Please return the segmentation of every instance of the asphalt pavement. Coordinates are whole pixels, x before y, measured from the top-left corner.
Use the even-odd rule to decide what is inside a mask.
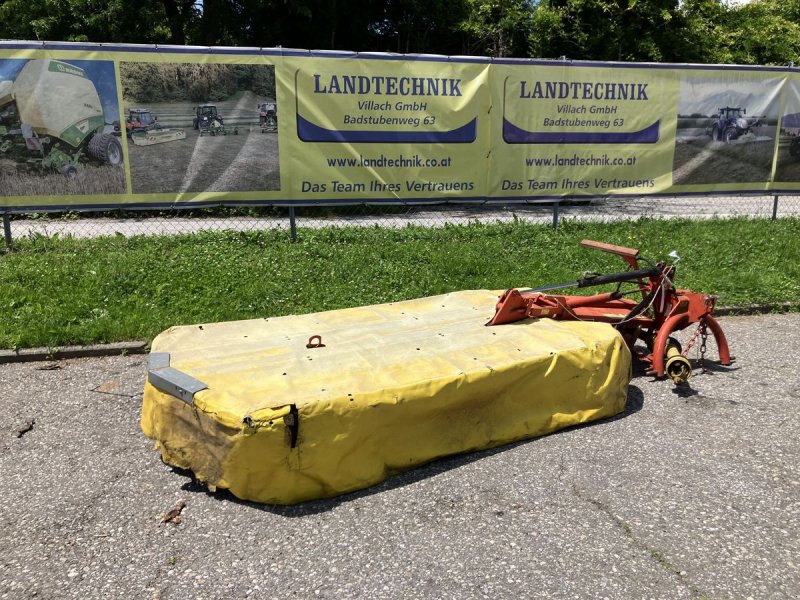
[[[625,414],[608,420],[488,451],[446,458],[396,476],[375,487],[337,498],[282,508],[242,502],[224,492],[208,493],[187,474],[165,466],[138,426],[147,356],[136,355],[0,365],[0,520],[0,598],[160,599],[319,598],[609,598],[785,599],[800,597],[800,374],[797,364],[796,340],[800,314],[721,318],[737,362],[696,376],[687,390],[634,373]],[[178,525],[159,521],[180,500],[185,502]]]

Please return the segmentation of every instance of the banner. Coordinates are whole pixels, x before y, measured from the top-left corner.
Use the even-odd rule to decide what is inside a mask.
[[[295,204],[580,199],[597,197],[800,191],[800,76],[791,68],[549,61],[256,49],[85,45],[65,43],[0,42],[0,211],[220,204]]]

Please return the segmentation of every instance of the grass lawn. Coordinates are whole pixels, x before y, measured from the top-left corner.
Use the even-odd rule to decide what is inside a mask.
[[[579,240],[587,238],[640,249],[650,260],[666,259],[671,249],[679,252],[677,286],[720,295],[721,306],[800,300],[800,219],[762,220],[737,219],[706,221],[650,220],[604,224],[563,221],[555,233],[548,226],[522,223],[397,229],[347,228],[299,231],[299,242],[291,244],[285,231],[242,233],[227,232],[163,237],[110,237],[91,240],[36,238],[19,240],[14,252],[0,257],[0,347],[8,348],[96,343],[150,338],[172,325],[285,315],[407,299],[459,290],[538,286],[573,281],[588,270],[609,273],[625,270],[620,258],[579,247]]]

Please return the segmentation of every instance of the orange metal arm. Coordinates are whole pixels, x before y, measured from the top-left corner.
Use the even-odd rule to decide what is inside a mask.
[[[591,248],[618,255],[623,258],[628,265],[635,269],[638,269],[638,262],[639,250],[637,249],[624,247],[591,240],[581,240],[581,245],[587,248]]]

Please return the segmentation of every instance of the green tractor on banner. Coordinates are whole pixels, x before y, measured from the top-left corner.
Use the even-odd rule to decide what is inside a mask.
[[[267,102],[263,102],[258,106],[259,114],[259,123],[262,134],[271,131],[277,131],[278,127],[277,114],[277,104],[273,101],[269,101]]]
[[[122,165],[123,157],[119,128],[106,122],[100,97],[94,84],[83,69],[62,61],[52,60],[29,60],[20,71],[14,81],[0,81],[0,157],[8,157],[28,165],[59,172],[70,178],[77,176],[81,162],[87,159],[101,164]]]
[[[208,135],[215,136],[228,134],[224,124],[224,118],[219,113],[215,105],[207,104],[195,106],[195,116],[193,119],[193,128],[199,131],[200,136]],[[234,135],[238,134],[238,128],[233,128]]]

